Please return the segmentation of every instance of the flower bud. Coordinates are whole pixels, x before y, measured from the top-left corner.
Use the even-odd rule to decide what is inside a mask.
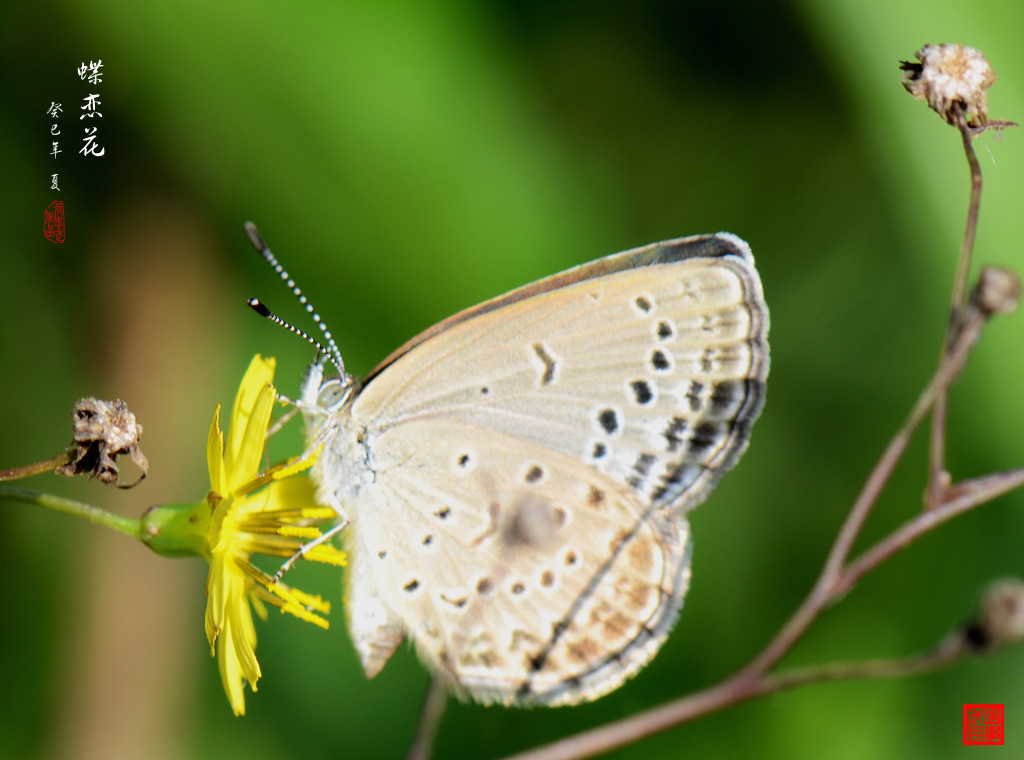
[[[968,627],[967,632],[971,642],[977,649],[984,650],[998,649],[1024,640],[1024,581],[1011,577],[994,581],[983,591],[974,620]]]
[[[984,267],[980,272],[978,281],[971,294],[971,301],[987,316],[998,313],[1008,314],[1014,312],[1018,306],[1021,294],[1021,281],[1016,272],[1010,269],[1001,267]]]
[[[209,535],[211,516],[211,507],[207,501],[197,503],[173,504],[152,506],[142,515],[140,537],[143,542],[158,555],[170,557],[198,556],[210,559]]]

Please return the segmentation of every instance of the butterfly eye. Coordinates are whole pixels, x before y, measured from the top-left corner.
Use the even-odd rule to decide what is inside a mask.
[[[352,389],[351,382],[344,382],[338,378],[332,378],[323,382],[319,389],[317,400],[317,405],[329,411],[339,407],[348,397]]]

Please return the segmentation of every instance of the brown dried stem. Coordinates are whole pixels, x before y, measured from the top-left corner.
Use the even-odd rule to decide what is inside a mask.
[[[427,760],[431,757],[434,743],[441,720],[446,709],[449,696],[449,690],[443,679],[433,674],[420,709],[416,731],[413,741],[406,755],[406,760]]]
[[[943,353],[947,352],[957,331],[965,304],[966,289],[976,235],[982,188],[982,177],[980,164],[973,146],[973,137],[978,133],[968,125],[966,117],[960,104],[954,103],[951,110],[957,127],[960,132],[970,172],[971,188],[967,221],[961,247],[951,300],[949,319],[946,338],[943,345]],[[935,508],[941,501],[943,492],[949,485],[949,476],[945,469],[945,446],[947,415],[947,396],[944,390],[936,399],[932,420],[931,435],[929,481],[925,499],[926,509]]]
[[[59,467],[66,465],[75,458],[75,448],[70,448],[63,453],[51,458],[20,467],[8,469],[0,469],[0,482],[16,480],[48,472],[52,472]]]
[[[639,714],[538,748],[504,758],[504,760],[573,760],[598,755],[719,710],[755,698],[818,682],[874,678],[893,678],[923,673],[945,667],[971,654],[972,646],[965,631],[957,631],[946,638],[930,651],[901,659],[873,660],[808,667],[758,678],[740,672],[720,684]]]

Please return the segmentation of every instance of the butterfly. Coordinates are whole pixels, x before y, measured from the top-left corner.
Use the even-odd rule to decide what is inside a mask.
[[[563,705],[592,700],[615,689],[647,663],[662,645],[679,613],[689,583],[691,541],[687,513],[701,502],[743,452],[763,404],[769,363],[767,307],[749,246],[733,234],[719,233],[656,243],[581,265],[462,311],[405,343],[360,382],[346,373],[333,339],[307,375],[302,392],[310,450],[322,449],[312,472],[319,501],[336,509],[348,522],[344,535],[350,556],[346,596],[348,629],[366,676],[376,675],[404,640],[411,640],[421,659],[460,696],[505,705]],[[253,227],[249,237],[281,271]],[[339,375],[324,378],[325,362],[335,364]]]

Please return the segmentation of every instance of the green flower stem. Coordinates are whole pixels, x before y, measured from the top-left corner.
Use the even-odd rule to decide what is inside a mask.
[[[0,498],[39,506],[82,518],[90,522],[107,527],[136,539],[141,539],[140,520],[124,517],[85,503],[24,489],[0,485]]]

